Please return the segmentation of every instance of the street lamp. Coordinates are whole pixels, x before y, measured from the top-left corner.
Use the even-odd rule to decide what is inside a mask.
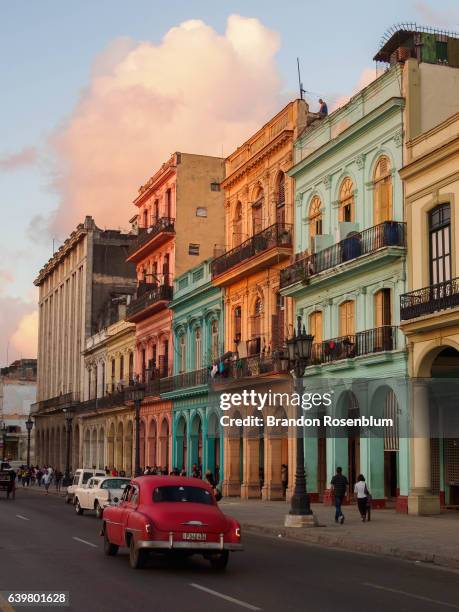
[[[73,418],[73,413],[69,410],[64,408],[63,411],[65,417],[66,425],[66,432],[67,436],[66,445],[66,461],[65,472],[63,480],[63,486],[69,486],[71,482],[70,473],[70,461],[71,439],[72,424]]]
[[[291,508],[285,519],[285,525],[295,527],[315,525],[316,520],[310,506],[310,501],[306,486],[306,478],[304,464],[304,441],[303,432],[301,428],[301,435],[297,436],[296,457],[296,467],[294,491],[291,500]],[[287,352],[288,370],[293,371],[295,393],[301,397],[304,389],[303,380],[305,369],[310,360],[313,340],[314,337],[306,332],[300,316],[297,316],[297,330],[287,341]],[[301,417],[301,402],[297,402],[296,413],[297,420]]]
[[[134,474],[136,477],[141,475],[140,460],[140,412],[141,404],[145,396],[145,386],[142,384],[136,381],[132,388],[132,394],[131,396],[134,402],[135,412],[136,437],[135,446],[135,469]]]
[[[6,460],[6,441],[8,428],[5,422],[2,422],[1,428],[2,436],[3,451],[2,452],[3,456],[2,459],[4,463]]]
[[[27,442],[27,466],[30,467],[30,449],[31,437],[31,433],[34,423],[32,419],[30,414],[29,416],[26,422],[25,422],[27,430],[27,437],[28,435]]]

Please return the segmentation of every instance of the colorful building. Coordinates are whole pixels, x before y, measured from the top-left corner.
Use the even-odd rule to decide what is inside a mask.
[[[436,415],[447,417],[447,408],[457,411],[459,372],[459,264],[458,234],[459,214],[459,114],[457,113],[407,142],[407,160],[401,172],[405,189],[405,201],[408,235],[408,292],[401,296],[401,310],[402,328],[407,337],[409,349],[409,371],[413,381],[412,417],[416,428],[422,429],[411,440],[411,487],[408,499],[408,513],[413,514],[438,514],[441,505],[459,505],[459,428],[445,426],[436,434],[434,424]],[[450,387],[450,396],[437,403],[439,389]],[[421,427],[422,422],[430,425]]]
[[[314,117],[308,113],[308,106],[302,99],[290,103],[226,159],[226,177],[222,184],[225,192],[225,252],[211,263],[213,285],[224,289],[225,311],[225,352],[234,353],[238,367],[236,385],[244,385],[243,379],[250,377],[251,384],[258,377],[266,374],[276,376],[277,365],[274,354],[283,346],[287,331],[292,329],[291,300],[283,298],[279,291],[279,272],[289,261],[293,246],[294,191],[292,179],[287,174],[291,167],[293,142]],[[281,479],[282,464],[294,465],[293,447],[284,437],[282,443],[266,438],[263,430],[254,435],[225,435],[225,466],[223,486],[223,494],[270,499],[283,498]],[[232,383],[228,380],[224,384],[229,388]]]
[[[223,194],[220,190],[220,184],[224,176],[224,164],[221,158],[176,152],[140,189],[134,204],[138,210],[135,219],[138,229],[138,235],[131,247],[126,261],[136,264],[138,284],[136,297],[130,303],[127,310],[127,320],[136,325],[136,374],[147,386],[147,394],[142,406],[141,437],[146,440],[145,463],[151,466],[171,467],[172,400],[160,398],[158,380],[170,376],[173,370],[174,350],[172,332],[172,312],[169,307],[173,294],[173,279],[200,262],[213,256],[215,247],[221,242],[224,215],[223,208]]]
[[[365,475],[376,506],[383,506],[392,499],[398,511],[407,511],[412,459],[407,423],[411,391],[407,383],[408,365],[405,340],[400,328],[400,297],[406,290],[406,230],[404,220],[403,189],[398,173],[404,162],[404,138],[410,138],[448,114],[443,101],[451,84],[457,83],[457,70],[430,53],[437,39],[437,53],[450,53],[445,36],[402,30],[391,35],[375,57],[376,61],[389,63],[390,67],[378,78],[352,98],[349,103],[305,131],[295,144],[295,165],[289,174],[296,184],[295,239],[296,260],[281,273],[282,294],[295,298],[295,309],[303,318],[307,329],[314,337],[312,360],[304,376],[308,389],[325,385],[336,387],[334,407],[337,416],[355,416],[372,413],[392,417],[395,425],[378,437],[362,435],[358,428],[350,432],[347,439],[329,437],[325,431],[306,441],[306,466],[309,490],[315,498],[326,500],[329,483],[338,464],[348,476],[352,488],[359,472]]]
[[[200,466],[203,476],[208,469],[216,476],[223,475],[223,439],[217,413],[210,404],[209,393],[209,383],[211,379],[211,366],[223,353],[224,321],[224,307],[221,289],[213,286],[211,282],[211,260],[207,260],[176,278],[174,282],[174,297],[170,304],[173,315],[174,375],[161,381],[161,397],[173,402],[173,436],[172,465],[180,470],[185,468],[190,475],[193,464]]]

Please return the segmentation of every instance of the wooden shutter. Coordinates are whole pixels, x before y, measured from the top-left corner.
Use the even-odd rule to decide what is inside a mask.
[[[310,317],[309,326],[310,332],[314,337],[313,343],[318,343],[322,342],[323,338],[323,332],[322,334],[323,326],[323,317],[321,311],[316,311],[311,313]]]
[[[375,327],[380,327],[391,324],[391,308],[390,289],[382,289],[375,294]]]
[[[354,335],[355,331],[355,316],[354,301],[347,301],[340,305],[340,336]]]

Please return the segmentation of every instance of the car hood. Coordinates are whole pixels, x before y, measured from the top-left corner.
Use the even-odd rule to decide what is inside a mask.
[[[228,529],[229,525],[226,517],[217,506],[193,503],[167,502],[162,502],[150,507],[146,513],[151,516],[154,524],[159,530],[166,531],[200,531],[222,533]]]

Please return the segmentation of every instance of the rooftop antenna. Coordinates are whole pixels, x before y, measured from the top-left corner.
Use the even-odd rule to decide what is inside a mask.
[[[297,56],[297,62],[298,78],[300,95],[300,99],[303,100],[303,94],[307,92],[306,91],[303,87],[303,84],[301,80],[300,66],[299,59]]]

